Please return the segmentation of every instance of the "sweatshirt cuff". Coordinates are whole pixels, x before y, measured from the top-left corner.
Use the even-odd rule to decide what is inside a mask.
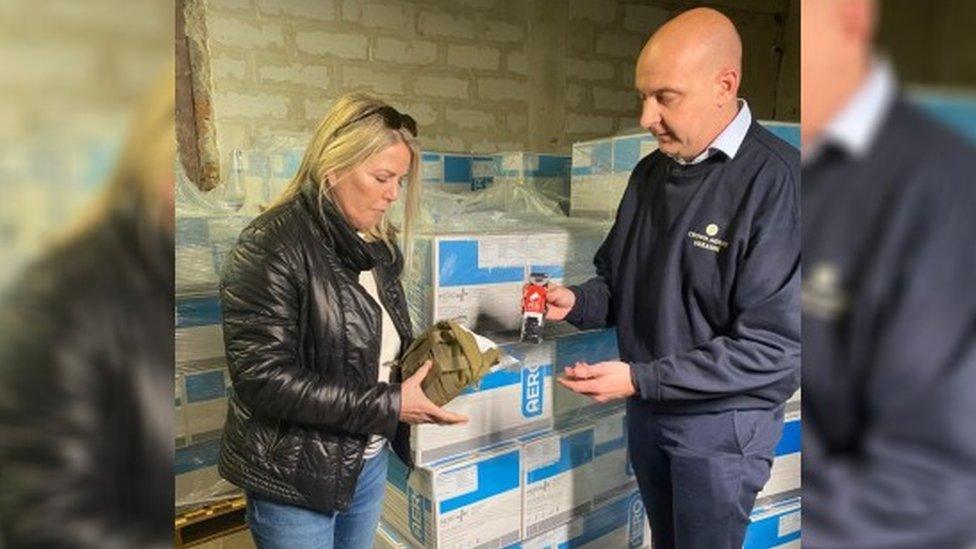
[[[580,289],[576,286],[568,286],[567,288],[574,294],[575,298],[574,305],[563,320],[572,324],[575,324],[583,320],[585,307],[585,297]]]
[[[661,390],[659,376],[660,369],[655,362],[646,363],[640,362],[629,363],[631,378],[638,395],[641,400],[652,401],[659,401],[661,396],[660,393]]]

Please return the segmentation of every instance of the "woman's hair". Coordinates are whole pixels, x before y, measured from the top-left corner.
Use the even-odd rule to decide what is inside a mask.
[[[403,226],[404,239],[403,248],[408,256],[412,237],[412,224],[420,200],[420,182],[419,178],[420,150],[415,136],[405,127],[393,130],[377,110],[390,105],[364,94],[355,93],[342,96],[334,104],[317,127],[309,144],[297,173],[271,207],[285,202],[298,195],[306,180],[311,180],[318,187],[320,200],[333,201],[332,193],[326,182],[328,174],[349,169],[362,163],[371,156],[398,142],[405,143],[411,152],[410,170],[405,176],[410,184],[406,185]],[[385,213],[379,223],[366,232],[367,239],[384,241],[389,246],[394,246],[399,228],[395,227]],[[362,117],[372,111],[378,114]]]
[[[140,99],[131,120],[116,163],[109,179],[103,189],[91,204],[65,232],[59,240],[69,241],[102,223],[111,215],[120,215],[138,222],[139,230],[172,235],[174,223],[173,198],[174,187],[173,178],[177,152],[175,132],[175,67],[171,62],[163,69]],[[135,235],[141,238],[147,235]]]

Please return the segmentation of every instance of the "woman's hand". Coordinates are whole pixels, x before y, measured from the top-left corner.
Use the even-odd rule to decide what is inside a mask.
[[[399,417],[401,421],[410,424],[433,423],[443,425],[464,424],[468,422],[468,417],[447,411],[437,406],[427,398],[421,387],[421,383],[432,367],[432,361],[428,360],[409,378],[401,384],[401,407]]]
[[[550,283],[546,295],[547,303],[548,307],[545,316],[547,320],[561,321],[566,317],[575,304],[576,299],[575,295],[572,291],[565,287],[554,283]]]

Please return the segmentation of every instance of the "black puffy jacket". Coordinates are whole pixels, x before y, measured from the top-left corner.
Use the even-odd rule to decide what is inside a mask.
[[[173,509],[174,272],[172,231],[161,231],[131,210],[114,210],[38,259],[5,294],[0,314],[0,525],[1,547],[131,548],[172,547]]]
[[[369,435],[378,433],[390,439],[399,457],[410,464],[407,426],[399,422],[400,384],[377,382],[381,331],[381,308],[358,282],[359,272],[372,269],[380,296],[401,337],[401,354],[412,338],[407,307],[399,277],[403,266],[402,256],[380,242],[366,244],[329,202],[320,202],[316,185],[308,182],[297,197],[260,215],[244,230],[228,260],[221,280],[221,297],[226,355],[233,385],[221,446],[219,470],[223,477],[241,487],[282,502],[327,512],[345,510],[351,504]]]

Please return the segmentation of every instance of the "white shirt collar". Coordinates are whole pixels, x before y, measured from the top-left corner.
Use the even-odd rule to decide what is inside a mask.
[[[852,156],[863,156],[868,150],[896,93],[896,86],[894,72],[889,62],[882,59],[875,59],[863,84],[851,98],[845,106],[831,121],[825,128],[823,134],[805,152],[804,156],[813,157],[817,155],[824,144],[829,143],[836,145]]]
[[[676,155],[672,157],[679,165],[690,165],[700,163],[717,152],[722,152],[730,159],[734,158],[742,143],[752,122],[751,112],[746,101],[738,98],[738,112],[735,117],[704,151],[691,161],[685,161]]]

